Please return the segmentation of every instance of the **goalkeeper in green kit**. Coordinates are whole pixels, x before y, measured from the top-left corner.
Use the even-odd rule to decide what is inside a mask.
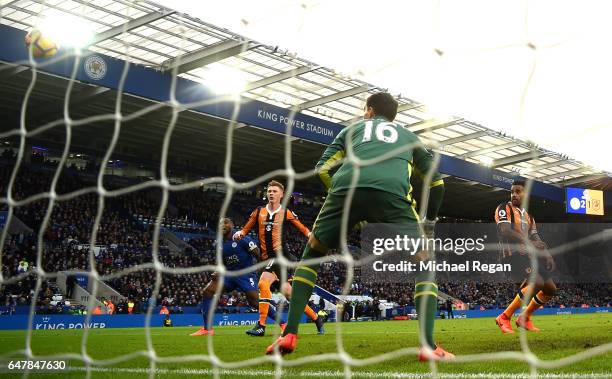
[[[324,257],[329,250],[339,246],[344,203],[350,189],[354,187],[352,202],[347,210],[349,229],[359,222],[401,224],[409,237],[419,238],[424,234],[429,237],[433,236],[434,225],[444,194],[444,183],[439,173],[434,172],[429,189],[429,200],[425,219],[421,223],[415,209],[410,180],[413,171],[418,175],[425,176],[433,167],[433,157],[423,146],[416,135],[407,129],[393,122],[397,113],[398,103],[390,94],[381,92],[370,96],[366,101],[364,119],[342,130],[328,147],[316,166],[317,173],[329,190],[323,206],[314,224],[310,238],[302,256],[302,260]],[[447,352],[435,344],[433,337],[433,329],[437,306],[437,286],[432,272],[420,272],[416,278],[414,298],[419,316],[420,340],[419,360],[445,360],[454,358],[453,354]],[[281,337],[266,349],[266,353],[271,354],[277,349],[282,354],[292,353],[296,347],[299,322],[316,282],[319,264],[299,264],[293,277],[292,294],[287,324]],[[341,161],[348,155],[349,147],[359,160],[371,160],[395,151],[399,151],[382,161],[357,168],[348,161]],[[419,252],[416,257],[426,261],[427,252]],[[353,185],[353,175],[359,176]],[[408,145],[413,147],[409,149],[399,150]],[[335,173],[331,174],[336,166],[340,166]]]

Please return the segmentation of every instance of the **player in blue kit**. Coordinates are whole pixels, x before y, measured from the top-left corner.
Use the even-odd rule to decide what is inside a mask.
[[[220,224],[223,236],[223,248],[222,250],[223,262],[228,271],[235,271],[244,269],[253,265],[255,261],[259,256],[259,249],[256,243],[250,237],[245,237],[239,241],[232,240],[232,232],[234,225],[231,219],[225,217]],[[250,272],[246,274],[238,276],[225,276],[222,291],[228,291],[239,290],[244,292],[251,307],[258,308],[259,297],[256,272]],[[207,285],[204,290],[204,298],[202,303],[203,327],[191,334],[191,336],[214,335],[214,331],[208,321],[208,314],[215,293],[219,284],[219,276],[216,272],[212,274],[212,279]],[[267,317],[275,319],[275,312],[272,308]]]

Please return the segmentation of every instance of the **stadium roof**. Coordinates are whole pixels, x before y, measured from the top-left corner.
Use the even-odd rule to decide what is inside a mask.
[[[221,72],[225,75],[239,78],[247,83],[243,96],[255,99],[345,125],[359,119],[365,99],[371,94],[381,90],[375,85],[342,75],[331,68],[323,67],[274,46],[266,45],[148,1],[104,0],[0,0],[1,23],[27,31],[37,25],[41,17],[50,11],[66,14],[86,20],[95,34],[89,49],[138,64],[162,70],[175,70],[184,78],[209,84]],[[400,110],[397,119],[429,144],[445,154],[551,184],[561,186],[589,184],[605,188],[610,184],[610,174],[593,169],[560,153],[545,150],[531,143],[514,138],[462,118],[434,119],[425,105],[399,96]]]

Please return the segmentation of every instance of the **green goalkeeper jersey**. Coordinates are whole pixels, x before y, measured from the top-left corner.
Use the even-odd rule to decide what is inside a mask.
[[[347,145],[350,141],[354,155],[362,160],[369,160],[388,154],[392,155],[380,162],[359,167],[359,174],[355,187],[362,188],[370,188],[388,192],[406,198],[412,202],[410,179],[413,171],[420,176],[427,175],[433,164],[433,157],[423,146],[418,137],[406,128],[394,122],[390,122],[383,117],[377,116],[371,119],[363,120],[343,129],[327,148],[315,167],[324,184],[328,187],[330,192],[334,193],[349,189],[352,185],[352,181],[356,168],[348,161],[344,161],[338,169],[332,174],[339,161],[347,156]],[[430,185],[432,187],[443,184],[440,174],[435,170]],[[395,153],[391,152],[409,144],[412,148]]]

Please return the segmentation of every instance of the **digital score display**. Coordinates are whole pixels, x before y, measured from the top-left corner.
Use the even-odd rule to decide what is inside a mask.
[[[566,213],[594,215],[604,215],[604,210],[603,191],[568,187],[566,190]]]

